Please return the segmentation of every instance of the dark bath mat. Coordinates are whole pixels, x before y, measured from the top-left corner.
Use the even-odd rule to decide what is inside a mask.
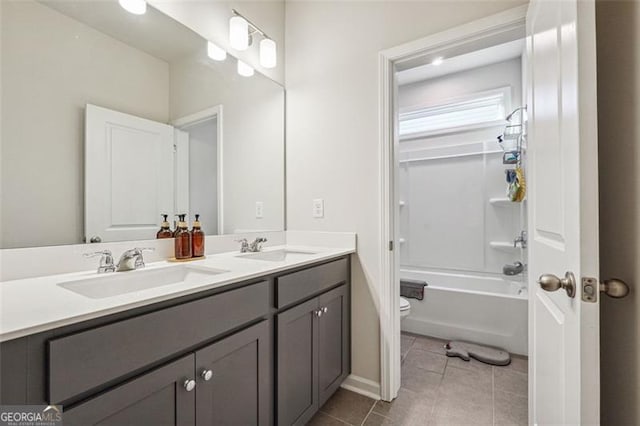
[[[471,357],[481,362],[493,365],[504,366],[510,364],[511,360],[510,354],[503,350],[489,347],[467,342],[457,341],[452,341],[445,344],[446,355],[451,357],[456,356],[466,361],[469,361]]]

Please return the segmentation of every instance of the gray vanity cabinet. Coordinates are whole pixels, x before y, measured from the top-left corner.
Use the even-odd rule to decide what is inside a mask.
[[[196,424],[200,426],[221,425],[270,425],[272,415],[271,382],[271,332],[268,321],[264,321],[195,352],[196,378]]]
[[[195,410],[195,389],[187,390],[186,382],[193,379],[194,355],[188,355],[122,385],[116,387],[69,410],[64,410],[63,419],[65,426],[76,425],[80,426],[97,425],[105,426],[140,425],[166,425],[185,426],[194,424]]]
[[[277,342],[278,365],[277,373],[278,425],[304,425],[337,389],[349,373],[350,346],[349,339],[349,289],[347,285],[343,285],[277,315]]]
[[[318,409],[318,388],[317,384],[318,376],[317,348],[318,342],[318,299],[314,298],[277,315],[277,405],[277,411],[278,425],[304,425],[314,414]]]

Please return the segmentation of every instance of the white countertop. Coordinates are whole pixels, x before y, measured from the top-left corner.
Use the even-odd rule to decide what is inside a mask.
[[[228,271],[217,275],[208,276],[196,282],[172,284],[99,299],[88,298],[58,285],[59,283],[85,279],[97,276],[95,270],[0,282],[0,342],[123,311],[219,287],[356,252],[350,248],[326,248],[315,246],[295,246],[287,245],[266,248],[263,252],[285,249],[314,253],[306,256],[284,261],[268,261],[238,257],[240,253],[236,252],[208,255],[206,259],[185,263],[172,263],[165,261],[146,264],[145,270],[157,268],[178,267],[186,265]],[[120,272],[120,274],[133,274],[143,271]]]

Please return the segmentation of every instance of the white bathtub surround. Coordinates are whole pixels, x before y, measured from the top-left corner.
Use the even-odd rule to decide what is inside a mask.
[[[69,273],[7,281],[0,283],[0,342],[94,318],[230,284],[277,272],[294,267],[302,266],[355,252],[355,246],[332,248],[313,246],[276,245],[263,250],[267,252],[282,249],[305,252],[310,254],[297,256],[292,259],[277,262],[252,259],[240,256],[237,250],[230,252],[208,255],[206,259],[178,264],[165,261],[150,262],[144,269],[113,274],[142,274],[151,269],[193,267],[198,269],[220,271],[217,275],[203,275],[190,282],[183,282],[131,292],[103,298],[89,298],[62,287],[57,284],[97,277],[95,269]]]
[[[463,340],[503,348],[512,353],[523,355],[527,355],[528,335],[527,310],[528,296],[527,287],[522,275],[511,277],[503,277],[496,275],[467,274],[424,271],[413,269],[401,269],[401,278],[421,279],[428,283],[424,293],[424,300],[411,299],[411,314],[403,320],[401,327],[403,331],[450,340]]]

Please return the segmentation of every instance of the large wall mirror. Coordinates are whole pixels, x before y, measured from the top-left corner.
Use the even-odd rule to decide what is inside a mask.
[[[130,240],[154,239],[164,213],[172,223],[175,214],[199,215],[207,235],[284,230],[284,88],[258,72],[248,78],[237,74],[237,60],[229,55],[225,61],[213,61],[207,54],[207,40],[150,6],[144,15],[129,14],[114,1],[21,0],[1,2],[1,128],[2,204],[0,248],[8,248]]]

